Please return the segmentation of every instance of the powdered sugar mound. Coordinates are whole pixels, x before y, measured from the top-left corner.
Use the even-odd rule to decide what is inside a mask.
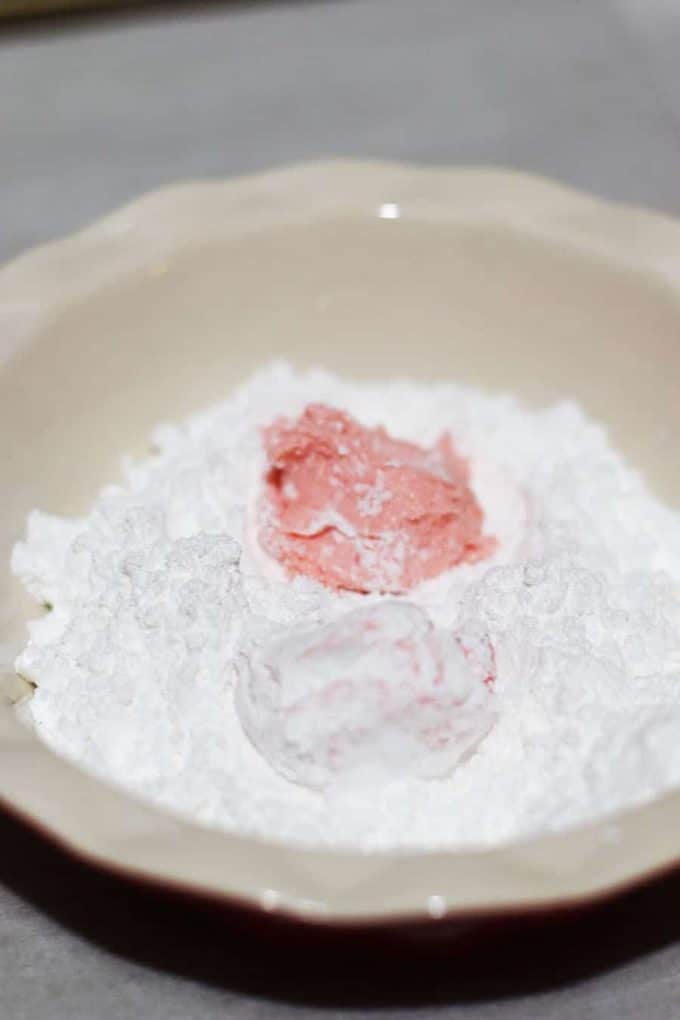
[[[27,538],[25,543],[18,543],[13,550],[12,561],[13,570],[21,579],[28,592],[39,602],[49,606],[56,600],[60,592],[60,582],[67,580],[64,576],[64,560],[69,550],[71,542],[82,528],[84,523],[77,521],[69,521],[35,510],[29,516],[27,524]]]
[[[70,546],[64,561],[63,579],[70,582],[70,601],[57,600],[55,612],[31,626],[31,642],[19,660],[18,669],[40,685],[29,707],[38,729],[49,741],[105,774],[123,773],[132,785],[143,791],[145,783],[161,783],[191,764],[193,737],[191,729],[200,700],[207,697],[216,712],[228,710],[224,704],[242,595],[238,573],[239,545],[226,535],[201,535],[169,541],[162,513],[152,508],[123,508],[104,502]],[[199,721],[205,740],[211,735]]]
[[[74,521],[33,513],[26,540],[15,547],[12,565],[36,599],[55,608],[30,625],[30,640],[16,667],[38,686],[23,712],[49,745],[93,772],[183,814],[228,829],[301,842],[369,848],[493,843],[541,829],[565,826],[653,795],[680,782],[680,515],[661,506],[609,444],[605,432],[572,403],[529,413],[512,399],[451,385],[398,382],[358,385],[320,371],[297,373],[282,363],[259,372],[228,401],[176,426],[163,426],[154,432],[155,457],[126,465],[122,483],[102,491],[88,517]],[[353,613],[384,612],[384,596],[330,591],[307,577],[288,582],[257,546],[252,517],[265,465],[259,429],[279,415],[298,416],[311,401],[342,408],[368,427],[383,425],[393,436],[428,447],[447,431],[471,465],[471,484],[485,514],[485,528],[499,539],[499,550],[486,562],[462,565],[410,590],[407,600],[435,631],[464,635],[471,648],[470,668],[492,650],[495,674],[492,698],[497,720],[486,736],[443,778],[426,779],[402,748],[379,783],[334,783],[323,793],[283,778],[245,734],[235,705],[236,662],[248,661],[254,670],[261,652],[283,642],[285,682],[300,682],[294,660],[304,635],[331,632]],[[334,717],[326,715],[314,724],[329,736]],[[366,693],[356,688],[356,702],[366,712]],[[355,684],[363,674],[361,661],[349,676]]]

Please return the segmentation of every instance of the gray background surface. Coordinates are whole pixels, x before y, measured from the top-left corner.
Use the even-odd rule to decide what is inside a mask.
[[[680,212],[680,1],[674,0],[329,0],[321,2],[185,5],[140,14],[52,21],[0,31],[0,260],[75,228],[140,192],[177,179],[245,172],[288,161],[339,154],[409,159],[433,163],[495,163],[541,172],[612,198],[645,203],[676,214]],[[254,991],[238,993],[130,961],[99,947],[24,898],[28,888],[4,870],[0,848],[0,937],[0,1018],[61,1020],[255,1018],[302,1016],[316,1010],[267,1000],[266,974]],[[680,1015],[680,944],[667,935],[662,943],[598,974],[540,994],[416,1009],[409,1015],[480,1018],[636,1018],[677,1020]],[[333,1019],[349,1012],[338,1007],[324,1011]]]

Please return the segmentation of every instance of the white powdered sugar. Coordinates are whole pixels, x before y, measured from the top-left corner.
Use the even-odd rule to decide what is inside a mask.
[[[87,518],[65,521],[37,511],[30,515],[27,538],[14,549],[12,568],[48,613],[30,625],[30,639],[16,666],[37,687],[21,714],[54,749],[101,777],[186,816],[233,831],[309,844],[370,849],[494,844],[541,830],[561,828],[639,802],[680,783],[680,515],[662,506],[610,445],[605,431],[571,402],[530,412],[512,398],[447,384],[346,382],[320,370],[298,374],[283,363],[261,370],[227,401],[179,425],[156,429],[153,457],[125,465],[123,481],[102,491]],[[341,408],[366,426],[383,425],[392,436],[430,447],[447,431],[471,466],[471,485],[483,509],[485,532],[499,541],[490,559],[454,568],[400,596],[333,591],[303,576],[290,581],[258,546],[254,514],[265,466],[260,429],[279,414],[298,415],[311,401]]]

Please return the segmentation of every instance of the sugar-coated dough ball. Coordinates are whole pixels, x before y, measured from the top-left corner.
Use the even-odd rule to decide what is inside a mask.
[[[321,788],[337,782],[381,782],[407,774],[430,778],[446,774],[477,745],[494,723],[493,652],[484,638],[468,639],[433,625],[423,611],[412,603],[391,600],[349,612],[333,622],[276,638],[259,647],[250,646],[238,659],[237,708],[242,726],[259,752],[285,777],[310,787]]]

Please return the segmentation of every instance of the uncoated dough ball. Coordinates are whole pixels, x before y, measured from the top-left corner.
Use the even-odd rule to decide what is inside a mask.
[[[269,464],[260,506],[259,540],[264,550],[292,575],[306,574],[332,589],[347,589],[362,592],[400,593],[463,562],[474,563],[492,554],[497,540],[483,534],[484,515],[469,481],[469,464],[457,452],[447,432],[429,449],[390,436],[383,427],[367,428],[343,411],[321,404],[309,404],[297,421],[279,417],[263,429],[263,440]]]
[[[350,612],[330,623],[272,640],[260,648],[246,649],[237,659],[236,705],[243,728],[261,754],[284,776],[308,787],[321,788],[337,782],[382,782],[407,774],[428,778],[444,775],[483,738],[494,723],[493,653],[487,640],[467,640],[432,624],[422,610],[412,603],[392,600]]]

